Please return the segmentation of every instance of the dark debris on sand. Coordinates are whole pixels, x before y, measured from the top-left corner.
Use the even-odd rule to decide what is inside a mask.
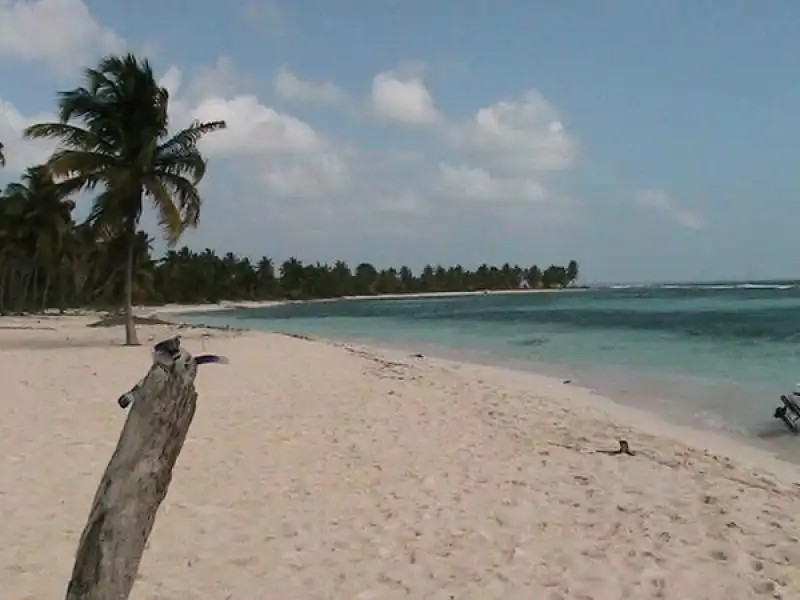
[[[126,319],[125,315],[110,315],[98,321],[87,325],[87,327],[112,327],[125,325]],[[134,321],[136,325],[173,325],[175,324],[155,317],[145,317],[135,316]]]

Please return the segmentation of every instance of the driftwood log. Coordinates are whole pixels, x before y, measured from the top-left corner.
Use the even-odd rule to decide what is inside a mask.
[[[148,538],[153,527],[157,511],[167,493],[175,463],[182,448],[195,413],[197,396],[194,385],[198,362],[181,346],[178,337],[158,343],[153,350],[153,364],[146,376],[118,400],[120,406],[130,408],[116,448],[107,466],[93,501],[91,511],[80,540],[71,577],[66,594],[66,600],[126,600],[131,592]]]

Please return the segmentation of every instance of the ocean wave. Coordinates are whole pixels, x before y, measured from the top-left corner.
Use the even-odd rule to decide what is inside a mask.
[[[741,283],[739,284],[665,284],[660,286],[660,289],[667,290],[726,290],[747,289],[770,290],[777,290],[779,291],[797,288],[797,284],[781,284],[751,283]]]
[[[633,290],[637,289],[668,290],[743,290],[749,289],[758,290],[786,290],[798,288],[800,284],[793,282],[777,282],[773,283],[753,282],[745,282],[743,283],[679,283],[657,284],[617,284],[601,286],[611,290]]]
[[[792,284],[751,284],[742,284],[741,287],[743,289],[768,289],[785,290],[794,288],[796,286]]]

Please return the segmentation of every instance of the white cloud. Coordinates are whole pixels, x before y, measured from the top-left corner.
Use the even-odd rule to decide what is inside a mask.
[[[428,124],[437,121],[439,115],[429,91],[420,76],[405,76],[391,72],[383,72],[375,76],[372,83],[371,105],[375,115],[381,118],[411,124]]]
[[[516,177],[502,177],[494,176],[485,169],[465,166],[452,166],[442,162],[439,166],[439,178],[442,190],[448,197],[456,199],[488,201],[543,201],[546,197],[546,191],[538,181],[532,178]]]
[[[44,163],[55,148],[55,143],[45,140],[24,140],[22,134],[25,128],[34,123],[54,120],[54,115],[42,113],[30,116],[23,115],[13,104],[0,98],[0,140],[4,145],[4,151],[7,161],[6,166],[1,174],[17,174],[29,166]]]
[[[92,15],[83,0],[0,0],[0,57],[12,58],[42,62],[59,71],[68,72],[91,58],[107,53],[120,51],[124,46],[122,38],[110,28],[102,26]]]
[[[227,129],[210,136],[203,141],[203,149],[212,154],[243,155],[257,153],[270,153],[313,152],[322,150],[326,145],[326,140],[304,121],[283,113],[263,104],[253,95],[243,95],[230,98],[211,96],[202,99],[188,110],[189,118],[204,121],[224,120],[227,124]]]
[[[220,56],[212,66],[202,68],[192,76],[187,78],[184,74],[176,65],[172,65],[159,79],[159,84],[167,89],[170,94],[170,106],[179,112],[185,112],[187,105],[196,104],[209,97],[223,97],[227,98],[243,95],[248,89],[250,82],[248,78],[238,72],[228,57]]]
[[[665,191],[658,189],[647,189],[637,192],[634,196],[634,200],[635,204],[642,208],[663,214],[676,222],[687,229],[701,230],[705,225],[699,215],[687,209],[683,208],[672,198]]]
[[[181,71],[177,67],[173,65],[167,71],[158,81],[159,85],[167,89],[170,96],[170,105],[174,102],[176,95],[180,92],[183,82],[183,76]]]
[[[266,161],[260,165],[261,171],[259,178],[274,192],[283,196],[310,199],[323,199],[330,195],[336,195],[347,189],[351,183],[351,174],[348,164],[338,153],[327,152],[290,157],[292,158]]]
[[[401,189],[390,192],[379,194],[376,199],[376,204],[378,208],[385,212],[404,215],[422,215],[427,214],[427,207],[420,194],[416,191],[412,189]]]
[[[182,72],[174,65],[161,77],[160,83],[170,91],[171,119],[177,128],[195,120],[204,121],[225,120],[227,129],[210,135],[202,141],[204,151],[215,155],[243,156],[265,154],[306,153],[320,152],[327,149],[328,141],[306,122],[264,104],[253,94],[232,92],[235,88],[230,77],[217,77],[209,72],[204,74],[200,85],[194,81],[185,87]],[[183,87],[188,90],[182,94]],[[225,68],[232,73],[232,68]]]
[[[225,96],[238,93],[248,87],[248,78],[237,71],[232,62],[227,56],[220,56],[213,66],[202,69],[192,78],[190,86],[186,94],[196,98],[210,95]]]
[[[203,150],[212,156],[233,159],[251,173],[252,177],[271,192],[282,197],[310,200],[341,193],[352,183],[347,149],[320,134],[308,123],[264,104],[253,94],[231,92],[236,87],[230,84],[237,78],[204,76],[202,86],[193,81],[187,86],[183,85],[183,77],[178,67],[172,67],[161,77],[161,84],[170,90],[172,116],[177,127],[194,120],[206,121],[225,120],[227,129],[211,134],[201,142]],[[233,72],[232,65],[226,64],[224,71]],[[187,93],[180,92],[185,86]]]
[[[295,240],[293,230],[305,230],[308,222],[344,244],[349,236],[404,232],[417,239],[436,226],[445,232],[449,222],[438,217],[450,205],[447,201],[474,201],[470,218],[481,219],[493,213],[528,215],[529,204],[551,199],[545,180],[547,172],[571,167],[577,156],[577,142],[566,132],[557,111],[536,91],[477,110],[473,118],[461,123],[452,122],[441,112],[425,83],[423,66],[407,65],[375,75],[366,107],[373,116],[401,123],[427,125],[433,147],[394,148],[389,142],[381,151],[359,153],[286,110],[270,106],[228,58],[221,57],[206,69],[185,73],[175,65],[165,72],[160,83],[169,89],[173,130],[195,120],[225,120],[229,128],[206,137],[200,146],[213,160],[209,186],[221,185],[232,194],[231,200],[249,208],[237,227],[247,228],[258,222],[281,223],[272,234]],[[122,48],[124,42],[109,29],[100,27],[80,0],[40,0],[31,6],[73,7],[89,26],[56,49],[38,49],[39,55],[13,54],[56,64],[73,51],[84,56],[68,62],[82,64],[100,48]],[[331,81],[309,81],[282,67],[272,81],[275,97],[287,102],[357,108],[344,92]],[[20,132],[29,122],[53,119],[52,115],[24,116],[12,104],[0,102],[0,140],[5,142],[10,164],[6,172],[46,159],[52,146],[18,141]],[[276,3],[267,2],[258,6],[251,3],[245,10],[269,20],[281,19]],[[232,167],[245,175],[232,181],[219,179]],[[0,19],[3,11],[20,3],[0,0]],[[0,39],[0,54],[9,52],[12,43]],[[216,238],[216,227],[209,226],[202,235]],[[493,208],[500,202],[508,203],[503,212]],[[43,31],[25,37],[48,37]]]
[[[313,258],[369,252],[371,260],[392,262],[392,245],[384,243],[387,236],[403,236],[408,260],[490,259],[480,238],[489,218],[496,216],[524,230],[564,204],[556,191],[548,187],[547,173],[572,166],[577,156],[577,142],[567,133],[557,110],[535,91],[476,110],[473,118],[457,123],[437,104],[426,84],[424,65],[404,64],[374,76],[364,103],[350,98],[330,79],[307,80],[287,68],[273,73],[271,95],[286,102],[270,106],[252,80],[265,74],[255,71],[243,75],[223,56],[203,70],[183,71],[175,66],[164,73],[161,82],[170,90],[172,130],[195,120],[226,120],[229,129],[209,135],[200,145],[213,162],[203,189],[209,200],[201,230],[187,238],[188,243],[242,252],[300,253]],[[91,15],[84,0],[0,0],[0,55],[72,73],[60,88],[81,84],[74,67],[91,65],[101,53],[125,51],[126,41]],[[51,149],[50,143],[20,141],[20,132],[32,121],[51,120],[54,116],[23,114],[21,96],[7,96],[0,103],[0,132],[10,163],[0,177],[15,178],[15,170],[45,160]],[[369,149],[354,150],[327,129],[318,129],[313,113],[307,122],[291,113],[293,104],[338,106],[365,128],[353,135],[369,140]],[[252,25],[272,36],[292,33],[277,0],[246,0],[240,13]],[[361,110],[386,121],[422,125],[416,133],[431,135],[423,144],[415,134],[412,139],[377,140]],[[52,97],[43,98],[43,108],[53,110]],[[453,211],[455,201],[473,201],[463,204]]]
[[[555,108],[538,91],[530,90],[517,100],[505,100],[480,109],[468,123],[451,127],[449,131],[455,147],[472,154],[504,172],[524,175],[565,169],[573,165],[578,157],[578,145],[576,140],[568,133]]]
[[[279,98],[287,101],[314,104],[340,105],[346,103],[346,96],[342,90],[330,82],[319,83],[302,80],[285,68],[281,68],[276,76],[274,83],[275,92]]]
[[[578,157],[578,143],[567,131],[555,107],[538,92],[532,89],[516,99],[506,99],[477,110],[473,117],[464,122],[450,122],[439,130],[445,134],[460,161],[457,167],[445,161],[439,164],[438,179],[439,192],[450,199],[476,200],[490,202],[521,202],[525,203],[551,201],[567,202],[565,198],[552,195],[545,184],[548,174],[573,167]]]

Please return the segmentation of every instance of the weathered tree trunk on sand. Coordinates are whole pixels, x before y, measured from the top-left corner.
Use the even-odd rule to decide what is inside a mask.
[[[157,510],[165,497],[172,478],[172,471],[185,440],[195,413],[197,395],[194,385],[197,368],[196,360],[180,346],[178,338],[156,344],[153,354],[153,364],[146,376],[118,400],[121,407],[131,407],[115,450],[105,471],[95,496],[89,517],[81,537],[66,595],[66,600],[126,600],[131,592],[146,543],[153,527]]]

